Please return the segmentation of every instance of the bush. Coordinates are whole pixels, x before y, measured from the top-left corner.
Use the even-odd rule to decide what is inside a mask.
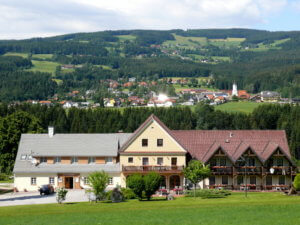
[[[136,199],[137,197],[133,191],[134,190],[132,190],[129,188],[121,188],[121,191],[123,195],[124,199]]]
[[[127,177],[126,181],[127,187],[129,187],[139,199],[140,200],[142,200],[143,196],[144,186],[145,188],[144,181],[144,180],[141,174],[134,174]]]
[[[110,198],[110,200],[114,203],[118,203],[123,201],[124,199],[122,192],[118,189],[120,188],[114,188],[111,193]]]
[[[56,199],[59,204],[61,204],[66,198],[66,197],[68,191],[66,189],[62,188],[58,188],[57,190],[57,194]]]
[[[199,197],[207,199],[208,198],[224,198],[231,194],[231,192],[227,190],[223,190],[209,189],[204,189],[200,190],[197,190],[195,193],[196,196],[195,197]],[[194,193],[193,191],[187,191],[185,195],[187,197],[194,197]]]
[[[90,185],[92,188],[92,190],[96,197],[96,201],[105,199],[106,195],[105,190],[107,186],[109,181],[109,177],[108,174],[103,171],[99,172],[94,172],[89,175],[88,178]]]
[[[294,180],[293,184],[294,188],[298,191],[300,191],[300,174],[297,174]]]
[[[145,195],[148,201],[149,199],[150,201],[151,196],[159,189],[162,178],[161,177],[158,173],[154,172],[152,172],[147,174],[143,177],[144,181],[144,189]]]
[[[0,173],[0,181],[5,181],[9,180],[9,175],[8,175],[4,173]]]

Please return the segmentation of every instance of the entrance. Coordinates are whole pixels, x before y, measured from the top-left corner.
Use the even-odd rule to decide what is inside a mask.
[[[68,189],[73,189],[73,177],[65,177],[65,188]]]
[[[176,188],[179,188],[180,186],[180,177],[178,175],[174,175],[170,177],[170,190],[172,190]]]

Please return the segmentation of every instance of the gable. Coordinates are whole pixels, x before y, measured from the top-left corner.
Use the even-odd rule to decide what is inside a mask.
[[[186,150],[167,132],[165,128],[160,125],[157,121],[153,119],[146,124],[145,125],[132,139],[123,150],[125,152],[186,152]],[[157,139],[163,139],[163,146],[160,146],[162,147],[157,146]],[[143,147],[142,144],[142,139],[147,139],[148,141],[148,146]]]

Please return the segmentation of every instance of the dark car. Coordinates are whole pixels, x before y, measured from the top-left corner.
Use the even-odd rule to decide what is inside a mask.
[[[39,188],[40,194],[40,195],[44,194],[45,195],[53,194],[54,193],[54,189],[52,185],[48,184],[47,185],[43,185]]]

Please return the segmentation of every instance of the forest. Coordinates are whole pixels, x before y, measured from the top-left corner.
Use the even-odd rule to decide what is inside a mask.
[[[130,30],[108,31],[89,33],[77,33],[45,38],[35,38],[24,40],[0,40],[0,101],[8,102],[35,99],[40,100],[52,97],[54,93],[68,92],[75,88],[79,88],[85,91],[93,87],[104,79],[113,79],[133,77],[137,77],[139,81],[156,80],[165,77],[210,77],[214,80],[213,84],[216,89],[230,89],[234,80],[238,83],[239,89],[244,89],[251,93],[258,93],[264,90],[276,91],[280,92],[282,97],[300,98],[300,36],[300,31],[286,32],[273,32],[261,30],[239,29],[194,29],[192,30]],[[57,63],[58,71],[49,74],[34,68],[33,60],[41,62]],[[79,65],[84,66],[84,70],[78,68],[65,72],[60,69],[63,64]],[[28,85],[38,85],[40,90],[36,91]],[[15,87],[16,91],[8,94],[11,85]],[[48,58],[38,58],[42,54],[49,54]],[[24,55],[23,57],[10,55],[10,53]],[[55,84],[54,79],[61,81]],[[104,66],[110,69],[100,69]]]
[[[181,129],[203,129],[207,130],[220,129],[231,129],[235,130],[244,129],[284,129],[286,133],[292,155],[296,163],[300,158],[300,106],[272,104],[259,106],[251,114],[237,113],[228,113],[217,110],[213,107],[205,104],[198,104],[193,112],[188,106],[186,107],[156,108],[125,108],[124,110],[103,108],[89,109],[81,109],[73,108],[66,110],[58,105],[49,107],[40,105],[24,104],[9,106],[6,104],[0,104],[0,172],[5,173],[11,173],[16,155],[19,141],[22,133],[46,133],[49,125],[55,126],[55,133],[100,133],[131,132],[135,131],[152,113],[159,117],[170,129],[178,130]]]

